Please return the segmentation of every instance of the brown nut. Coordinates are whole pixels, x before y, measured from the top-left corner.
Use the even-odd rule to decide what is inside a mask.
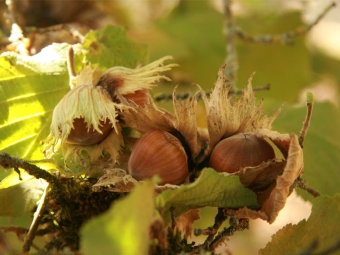
[[[265,140],[256,136],[255,134],[249,133],[242,133],[229,137],[219,142],[215,147],[212,152],[209,163],[212,168],[219,172],[224,172],[233,173],[239,171],[241,167],[256,166],[264,162],[275,158],[275,154],[273,149],[271,145]]]
[[[99,143],[102,141],[109,135],[113,128],[112,125],[108,119],[107,118],[105,122],[103,121],[99,121],[99,128],[102,133],[100,133],[94,129],[92,125],[88,128],[88,126],[84,119],[85,118],[77,118],[73,120],[73,129],[71,129],[70,133],[65,141],[70,144],[81,145],[85,146]]]
[[[160,185],[169,184],[175,184],[177,185],[183,183],[188,174],[187,156],[179,140],[174,136],[167,132],[159,130],[155,130],[146,133],[136,142],[132,149],[132,152],[128,164],[128,171],[136,180],[142,180],[157,175],[162,179]]]

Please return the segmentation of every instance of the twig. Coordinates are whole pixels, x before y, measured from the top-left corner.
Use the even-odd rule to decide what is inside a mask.
[[[69,75],[69,83],[70,89],[73,89],[75,86],[77,75],[76,70],[75,72],[74,59],[74,51],[72,46],[70,46],[68,47],[67,56],[67,67]]]
[[[176,226],[175,212],[175,208],[172,206],[171,208],[170,206],[171,220],[171,228],[174,230]]]
[[[238,220],[238,224],[236,225],[231,225],[230,227],[226,228],[216,236],[214,240],[211,243],[209,247],[210,252],[211,251],[215,251],[213,250],[226,239],[226,237],[234,235],[235,232],[238,231],[242,231],[246,229],[249,229],[249,219],[243,218],[239,219]]]
[[[317,197],[321,195],[319,192],[309,186],[308,185],[306,181],[301,178],[297,178],[294,182],[292,186],[293,187],[295,188],[296,187],[300,188],[306,191],[315,197]]]
[[[17,236],[27,233],[28,229],[20,227],[10,226],[2,226],[1,228],[0,226],[0,230],[3,230],[5,232],[12,232],[16,234]]]
[[[41,213],[43,208],[44,208],[46,196],[47,194],[48,185],[47,185],[40,200],[40,202],[34,215],[34,217],[30,227],[29,230],[25,236],[22,251],[24,253],[28,253],[32,244],[34,238],[35,238],[37,230],[43,214]]]
[[[248,42],[262,44],[276,44],[276,43],[285,45],[289,45],[293,44],[292,38],[299,36],[306,33],[322,19],[327,13],[330,9],[336,6],[334,2],[325,8],[325,9],[316,19],[315,21],[308,25],[303,26],[299,27],[292,31],[287,32],[275,35],[266,35],[252,36],[248,35],[245,33],[239,28],[235,28],[235,34],[240,38]]]
[[[225,75],[230,81],[232,86],[235,88],[236,85],[238,65],[238,58],[237,51],[235,45],[235,38],[236,32],[232,13],[231,8],[231,0],[224,0],[224,11],[225,19],[226,41],[226,45],[227,57],[225,61],[226,64]]]
[[[166,94],[162,93],[153,97],[154,101],[157,102],[172,100],[173,99],[173,95],[171,94]],[[176,95],[176,99],[181,100],[187,99],[187,98],[191,97],[191,94],[189,93],[177,93]],[[253,88],[253,90],[254,92],[259,91],[270,90],[270,84],[266,84],[266,85]],[[229,91],[229,96],[234,95],[234,94],[239,95],[243,93],[243,90],[233,89]],[[212,91],[205,91],[204,94],[208,97],[210,96],[211,92]],[[199,94],[195,97],[197,97],[197,100],[201,100],[202,98],[201,94]]]
[[[20,168],[24,169],[27,173],[37,178],[39,178],[43,179],[53,186],[54,189],[55,187],[55,192],[60,193],[62,192],[64,188],[63,187],[60,181],[55,176],[44,170],[40,168],[35,165],[33,165],[22,159],[10,156],[10,155],[4,152],[0,152],[0,166],[1,166],[5,169],[13,168],[14,170],[20,174],[20,172],[19,168]]]
[[[308,128],[309,127],[312,114],[314,101],[314,97],[312,93],[308,92],[307,93],[307,114],[304,122],[303,125],[302,129],[300,133],[299,139],[299,143],[301,147],[302,148],[303,148],[304,138],[307,132]]]
[[[228,217],[229,216],[225,213],[225,209],[221,208],[218,208],[218,212],[216,216],[215,217],[215,221],[213,226],[208,228],[208,229],[203,230],[197,229],[194,230],[194,233],[196,236],[202,234],[208,234],[208,236],[203,244],[196,246],[193,249],[194,252],[197,252],[201,250],[202,249],[206,249],[211,245],[209,244],[213,241],[214,237],[218,230]]]

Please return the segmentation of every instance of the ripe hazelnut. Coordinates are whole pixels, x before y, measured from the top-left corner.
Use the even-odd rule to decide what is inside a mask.
[[[219,142],[215,147],[212,152],[209,163],[212,168],[219,172],[224,172],[233,173],[239,171],[241,167],[256,166],[264,162],[275,158],[275,154],[273,149],[271,145],[265,140],[256,136],[255,134],[249,133],[242,133],[229,137]]]
[[[128,100],[130,100],[134,102],[138,105],[143,107],[148,101],[149,97],[148,98],[148,93],[149,93],[147,89],[141,89],[143,90],[138,90],[133,93],[125,94],[124,97]]]
[[[174,136],[167,132],[159,130],[156,130],[145,133],[141,138],[139,138],[133,147],[131,155],[128,162],[128,171],[136,180],[142,180],[157,175],[162,179],[160,185],[169,184],[179,184],[183,183],[188,174],[187,156],[179,140]]]
[[[73,129],[71,129],[70,133],[65,141],[70,144],[88,146],[86,145],[91,145],[99,143],[102,141],[109,135],[113,128],[112,125],[108,119],[107,118],[105,122],[103,121],[99,121],[99,128],[102,133],[101,133],[94,129],[92,125],[88,126],[84,119],[85,118],[77,118],[73,120]]]

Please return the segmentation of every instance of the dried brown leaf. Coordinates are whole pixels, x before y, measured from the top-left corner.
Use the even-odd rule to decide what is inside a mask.
[[[190,210],[176,218],[176,228],[182,232],[185,236],[186,237],[191,237],[193,228],[193,225],[195,221],[200,219],[199,210],[200,209],[190,209]]]
[[[264,129],[259,129],[256,131],[256,135],[259,137],[264,138],[269,138],[280,150],[285,158],[287,158],[288,154],[289,146],[290,146],[291,138],[289,134],[283,134],[276,131],[272,131],[268,129],[266,129],[262,128]]]
[[[99,178],[99,179],[96,184],[95,183],[92,187],[93,191],[98,192],[105,190],[112,192],[119,192],[121,193],[126,192],[130,192],[135,186],[139,184],[137,180],[135,180],[132,176],[127,174],[125,170],[117,168],[113,168],[115,169],[108,169],[104,170],[105,174]]]
[[[241,169],[238,174],[240,178],[241,183],[245,186],[249,188],[254,191],[262,191],[266,189],[270,184],[274,182],[279,175],[281,175],[286,164],[286,162],[279,159],[274,159],[263,163],[258,166],[254,167],[248,167]]]
[[[142,106],[140,106],[130,101],[124,100],[124,98],[120,98],[121,101],[125,101],[123,102],[132,108],[130,108],[125,110],[120,114],[126,126],[128,126],[142,133],[145,133],[152,130],[159,129],[165,131],[170,132],[174,130],[173,126],[169,120],[173,120],[176,118],[172,114],[163,109],[157,107],[150,96],[148,102]]]
[[[180,132],[185,140],[190,149],[192,158],[194,161],[201,150],[201,146],[198,139],[199,135],[197,127],[196,112],[197,114],[197,95],[199,92],[196,93],[192,99],[189,98],[184,101],[180,101],[176,99],[176,87],[173,93],[173,103],[175,114],[175,118],[172,123],[176,130]]]

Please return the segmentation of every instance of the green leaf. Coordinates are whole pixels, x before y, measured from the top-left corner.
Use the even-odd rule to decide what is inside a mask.
[[[81,250],[83,255],[102,254],[109,254],[132,255],[139,254],[144,255],[148,254],[149,246],[149,229],[153,220],[154,210],[154,183],[151,181],[146,181],[138,186],[125,198],[117,202],[106,212],[100,216],[92,219],[87,223],[85,225],[81,231]]]
[[[255,193],[243,186],[240,182],[238,177],[233,175],[227,175],[221,174],[210,168],[206,168],[201,173],[198,179],[193,183],[186,185],[182,185],[179,189],[171,190],[166,190],[156,197],[156,205],[159,209],[164,208],[164,218],[166,223],[168,223],[170,219],[170,214],[169,209],[173,206],[175,209],[175,214],[180,215],[186,211],[193,208],[198,208],[208,206],[235,209],[246,206],[250,208],[258,208],[257,199]]]
[[[61,44],[53,44],[44,48],[41,52],[34,56],[24,56],[11,52],[6,52],[0,55],[0,151],[4,151],[12,155],[28,159],[42,159],[43,155],[41,151],[40,142],[48,136],[52,115],[53,109],[61,99],[69,90],[69,80],[67,70],[66,60],[68,44],[65,43]],[[92,31],[87,35],[83,46],[78,44],[73,46],[78,69],[81,67],[80,63],[82,58],[104,69],[116,65],[121,65],[129,67],[134,67],[140,62],[145,63],[147,52],[144,45],[139,45],[128,38],[125,31],[121,28],[108,26],[101,30]]]
[[[134,68],[139,64],[145,64],[147,59],[147,49],[146,45],[139,44],[133,41],[127,36],[126,32],[123,28],[119,27],[115,27],[108,25],[102,29],[94,31],[90,31],[86,36],[83,45],[84,49],[88,51],[85,57],[86,61],[89,61],[90,63],[100,65],[98,66],[104,69],[109,68],[113,66],[123,66],[127,67]]]
[[[17,185],[6,188],[0,189],[0,216],[16,217],[20,217],[27,211],[32,209],[36,204],[36,203],[40,198],[46,185],[44,181],[33,178],[21,182]]]
[[[66,65],[66,56],[67,44],[54,44],[45,48],[38,54],[34,56],[24,56],[11,52],[5,52],[0,57],[0,117],[0,151],[4,151],[10,154],[31,159],[39,159],[43,158],[39,144],[41,140],[47,137],[53,109],[60,99],[68,90],[68,81]]]
[[[321,103],[315,102],[314,105],[310,125],[305,138],[303,151],[304,155],[304,164],[305,164],[303,176],[310,186],[317,190],[323,195],[333,195],[339,192],[340,180],[339,170],[340,160],[338,153],[340,150],[340,131],[340,109],[330,103]],[[307,106],[299,107],[295,107],[286,105],[281,113],[275,121],[272,129],[284,133],[292,133],[299,134],[307,111]],[[306,199],[311,199],[312,197],[304,191],[297,189],[298,193]]]
[[[319,251],[324,250],[335,244],[339,239],[340,206],[340,195],[338,194],[332,197],[322,196],[317,198],[313,204],[312,213],[308,220],[303,220],[296,225],[289,224],[275,234],[272,238],[271,242],[267,244],[265,248],[259,251],[259,255],[266,255],[273,254],[277,255],[296,254],[301,254],[304,248],[309,247],[315,240],[319,243],[315,254]]]

